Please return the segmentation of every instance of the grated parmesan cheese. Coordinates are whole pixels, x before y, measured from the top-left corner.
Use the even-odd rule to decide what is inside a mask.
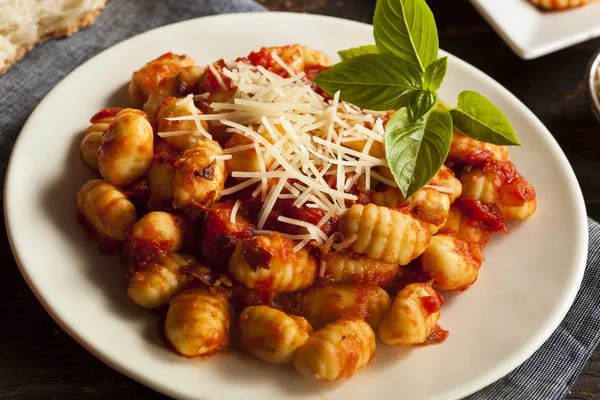
[[[254,149],[258,158],[259,171],[229,171],[231,176],[242,181],[221,191],[223,197],[257,184],[253,197],[260,193],[263,204],[259,213],[256,234],[270,234],[263,228],[278,199],[293,199],[295,206],[323,209],[326,213],[316,225],[300,220],[279,216],[279,222],[305,228],[306,235],[283,235],[299,242],[293,250],[298,251],[311,241],[331,245],[332,241],[321,229],[331,218],[338,216],[346,209],[347,201],[355,201],[358,197],[352,192],[354,185],[361,183],[369,190],[378,181],[394,187],[396,183],[376,173],[376,168],[389,166],[384,157],[373,157],[369,152],[374,143],[384,142],[384,124],[385,112],[365,111],[339,100],[339,92],[328,102],[304,81],[305,73],[297,73],[277,55],[273,53],[273,60],[290,76],[285,78],[260,66],[256,67],[240,61],[229,61],[220,73],[211,63],[208,68],[223,90],[229,90],[223,80],[221,74],[231,80],[231,88],[235,93],[229,100],[209,104],[216,114],[200,115],[191,107],[191,115],[167,119],[174,121],[194,120],[198,129],[192,133],[162,133],[158,135],[203,134],[202,121],[217,121],[224,126],[227,132],[234,132],[254,140],[251,144],[224,149],[225,155],[214,157],[225,160],[242,151]],[[351,148],[347,144],[353,142],[366,143],[361,152]],[[193,107],[194,96],[189,96],[184,99]],[[334,246],[351,245],[349,238]],[[267,167],[265,159],[268,155],[274,161]]]
[[[230,221],[232,224],[235,223],[236,219],[237,213],[241,204],[241,201],[237,199],[232,209],[230,217]]]

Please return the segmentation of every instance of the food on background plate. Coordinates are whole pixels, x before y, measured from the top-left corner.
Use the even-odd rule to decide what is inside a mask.
[[[263,48],[234,60],[218,60],[205,67],[197,66],[189,56],[167,53],[134,72],[129,91],[132,108],[102,110],[94,116],[80,146],[83,160],[103,177],[86,183],[76,196],[80,220],[99,240],[101,252],[122,252],[129,263],[129,298],[146,309],[166,309],[165,335],[173,349],[186,356],[210,356],[230,347],[247,352],[268,363],[293,365],[300,374],[327,381],[344,379],[363,369],[375,356],[376,331],[385,345],[402,347],[442,343],[449,334],[438,325],[443,304],[442,291],[463,291],[475,282],[484,257],[483,250],[493,232],[506,232],[505,219],[526,219],[536,211],[535,189],[516,171],[505,145],[519,144],[507,118],[488,100],[476,92],[463,92],[455,109],[438,99],[437,92],[445,74],[447,58],[437,59],[437,37],[426,46],[409,53],[381,16],[391,7],[404,7],[404,0],[380,0],[375,16],[376,45],[341,51],[342,61],[334,66],[322,52],[298,45]],[[425,1],[417,1],[423,25],[436,28]]]
[[[541,8],[549,10],[562,10],[582,6],[593,2],[598,0],[528,0],[533,4]]]
[[[96,18],[104,7],[106,0],[47,0],[43,1],[31,0],[6,0],[0,3],[0,25],[2,29],[0,33],[0,74],[4,73],[12,65],[35,46],[47,40],[64,36],[69,36],[94,23]]]

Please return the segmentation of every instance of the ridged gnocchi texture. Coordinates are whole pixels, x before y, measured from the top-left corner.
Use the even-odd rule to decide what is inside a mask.
[[[153,144],[153,130],[146,115],[142,111],[131,109],[124,109],[117,114],[115,119],[103,134],[98,153],[98,164],[100,173],[106,181],[120,187],[128,186],[143,177],[150,166],[154,155]]]
[[[176,252],[180,250],[183,244],[184,229],[183,228],[183,220],[179,217],[160,210],[155,212],[151,212],[145,215],[130,228],[128,232],[128,239],[135,246],[136,242],[144,244],[150,244],[159,248],[165,252]]]
[[[454,131],[448,158],[463,164],[476,164],[484,161],[488,159],[492,159],[500,161],[505,161],[509,160],[509,154],[506,147],[478,141],[467,136],[459,132]]]
[[[191,281],[192,277],[182,273],[181,269],[185,267],[196,263],[194,257],[172,253],[158,259],[154,262],[147,265],[141,270],[133,272],[130,278],[127,293],[130,299],[135,303],[145,308],[152,309],[156,308],[168,303],[172,299]]]
[[[93,169],[98,171],[98,157],[97,153],[101,143],[103,133],[107,130],[109,126],[114,120],[121,108],[110,108],[108,109],[104,109],[93,116],[90,120],[91,125],[86,130],[80,146],[80,150],[83,160]]]
[[[180,209],[184,209],[195,203],[202,205],[209,205],[220,198],[220,192],[224,187],[227,174],[224,161],[220,159],[215,159],[211,157],[224,155],[222,149],[218,143],[209,139],[202,139],[185,151],[175,164],[176,170],[174,178],[174,206]]]
[[[228,296],[224,293],[215,289],[203,288],[195,288],[183,291],[170,302],[165,324],[165,332],[168,340],[178,352],[186,356],[191,357],[211,354],[227,347],[229,340],[231,320],[232,316]]]
[[[239,318],[241,340],[245,348],[256,357],[273,364],[284,364],[292,361],[297,349],[306,343],[313,330],[304,317],[288,315],[276,309],[264,305],[245,307]]]
[[[132,107],[141,109],[151,93],[159,84],[162,80],[176,73],[182,68],[195,65],[194,61],[186,55],[177,55],[169,52],[147,63],[144,67],[133,73],[131,81],[128,88],[129,98]]]
[[[322,262],[325,266],[324,278],[332,281],[336,283],[366,283],[376,285],[383,285],[392,281],[400,266],[396,263],[388,263],[372,260],[365,256],[350,252],[333,251],[322,256]]]
[[[318,329],[340,318],[357,318],[364,319],[373,329],[377,328],[390,308],[391,300],[387,292],[378,286],[360,285],[333,284],[323,288],[314,288],[301,296],[299,308],[301,312],[309,322],[313,328]]]
[[[274,292],[291,292],[308,287],[312,284],[315,276],[317,263],[315,258],[304,248],[296,252],[292,251],[296,244],[291,240],[277,233],[270,235],[255,236],[238,242],[228,264],[228,270],[235,279],[250,289],[259,289]]]
[[[255,148],[239,151],[231,154],[233,157],[225,162],[228,171],[261,172],[261,165]],[[224,148],[229,149],[235,147],[247,145],[255,143],[252,139],[238,133],[234,133],[230,139],[225,144]],[[275,160],[272,154],[268,153],[263,153],[262,158],[265,169],[269,168]],[[258,145],[259,148],[264,146]]]
[[[396,297],[388,314],[379,327],[379,336],[383,343],[390,346],[410,346],[423,343],[433,330],[440,315],[439,308],[441,305],[441,301],[434,289],[428,283],[411,283],[399,292]]]
[[[116,240],[123,243],[126,239],[126,231],[136,220],[136,212],[134,204],[115,186],[101,180],[92,180],[83,185],[77,194],[76,201],[78,211],[86,220],[98,235]]]
[[[464,173],[460,178],[463,186],[463,196],[473,198],[487,204],[494,203],[499,207],[508,219],[516,219],[520,220],[525,219],[534,214],[537,208],[536,195],[534,188],[518,173],[513,163],[509,161],[500,162],[494,160],[490,160],[483,164],[474,167]]]
[[[143,110],[154,120],[164,100],[169,97],[184,97],[189,94],[197,93],[198,89],[198,83],[205,72],[205,68],[197,66],[189,66],[183,68],[179,71],[161,80],[157,86],[152,90],[143,106]]]
[[[476,243],[483,247],[489,241],[489,233],[478,222],[471,219],[460,210],[460,208],[453,205],[449,211],[449,216],[445,225],[437,232],[440,234],[452,236],[470,243]]]
[[[597,0],[530,0],[533,4],[542,8],[550,10],[559,10],[578,7],[588,4]]]
[[[357,238],[352,245],[352,250],[357,253],[364,254],[372,260],[380,260],[387,263],[397,263],[403,266],[423,253],[429,241],[429,235],[426,227],[413,217],[391,209],[373,204],[364,205],[360,204],[355,204],[341,215],[338,224],[338,229],[346,238],[356,234]]]
[[[430,242],[422,257],[422,267],[426,272],[430,273],[434,280],[433,287],[438,290],[449,291],[460,291],[465,290],[477,280],[479,268],[484,259],[481,247],[475,243],[468,243],[465,241],[454,237],[442,235],[437,235],[432,237]]]
[[[327,382],[347,378],[358,372],[364,367],[375,357],[376,351],[375,333],[367,323],[359,319],[342,319],[328,325],[311,336],[306,344],[297,350],[294,360],[294,366],[297,371],[304,376],[310,376]]]
[[[163,140],[180,150],[185,150],[189,148],[199,139],[203,138],[202,134],[198,132],[199,129],[194,120],[172,121],[166,118],[187,117],[195,115],[202,115],[202,112],[191,102],[186,101],[179,103],[183,99],[172,97],[168,97],[163,102],[156,119],[158,132],[175,132],[179,131],[188,132],[195,132],[192,134],[185,134],[173,136],[165,136]],[[201,121],[201,125],[205,131],[208,131],[208,123],[205,121]]]

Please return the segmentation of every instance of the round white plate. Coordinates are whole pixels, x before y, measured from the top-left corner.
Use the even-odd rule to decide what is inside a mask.
[[[537,189],[539,208],[535,216],[522,224],[510,224],[511,235],[493,235],[477,283],[464,293],[448,295],[439,323],[451,333],[446,343],[402,350],[379,345],[376,359],[363,371],[350,380],[327,384],[300,378],[290,366],[272,366],[236,352],[203,360],[191,360],[168,351],[159,335],[155,315],[134,305],[126,296],[125,267],[118,258],[99,255],[93,242],[75,220],[74,196],[82,184],[95,176],[79,158],[79,142],[90,117],[102,107],[126,106],[126,86],[133,71],[166,51],[189,54],[201,65],[222,57],[229,60],[265,46],[299,43],[324,51],[335,59],[337,50],[372,43],[372,26],[328,17],[280,13],[257,13],[219,16],[186,21],[147,32],[119,44],[88,61],[59,83],[36,108],[21,132],[10,161],[5,190],[5,217],[13,251],[26,281],[54,319],[83,346],[113,368],[157,390],[174,397],[200,399],[277,399],[292,398],[329,399],[453,399],[466,395],[502,377],[528,358],[549,336],[558,325],[574,299],[584,271],[587,248],[587,227],[583,198],[570,165],[554,139],[537,118],[507,90],[481,72],[453,56],[441,94],[448,103],[454,103],[460,90],[471,89],[483,93],[502,109],[511,120],[524,146],[511,149],[511,156],[521,172]]]

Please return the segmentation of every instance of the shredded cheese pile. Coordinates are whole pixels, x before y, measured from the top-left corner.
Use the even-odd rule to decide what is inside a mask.
[[[303,72],[297,74],[278,57],[274,57],[276,62],[289,73],[290,78],[284,78],[260,66],[256,67],[242,62],[229,62],[221,73],[231,80],[231,87],[236,89],[235,93],[228,101],[210,103],[211,108],[216,114],[199,115],[196,111],[189,116],[166,118],[173,121],[194,120],[200,134],[209,135],[202,127],[201,121],[216,121],[228,127],[226,131],[240,134],[253,140],[252,144],[243,145],[225,149],[221,159],[230,159],[235,152],[254,149],[258,157],[260,172],[228,171],[241,182],[220,192],[223,196],[235,193],[254,184],[259,184],[253,196],[261,196],[263,204],[258,217],[257,234],[273,233],[263,229],[269,215],[278,199],[294,199],[294,206],[320,208],[326,212],[324,216],[316,225],[303,221],[282,216],[277,219],[281,222],[302,227],[308,232],[304,235],[285,235],[300,242],[295,250],[302,248],[311,240],[324,245],[329,239],[321,229],[332,216],[340,215],[346,208],[346,202],[358,199],[349,190],[361,179],[365,189],[371,189],[377,180],[391,186],[397,185],[379,174],[373,169],[388,166],[385,157],[375,157],[368,154],[375,141],[384,144],[384,112],[364,111],[339,100],[339,92],[332,100],[326,101],[305,82]],[[210,64],[208,71],[214,75],[222,89],[228,89],[218,71]],[[353,142],[365,143],[361,152],[347,147],[348,143]],[[194,97],[190,95],[180,102],[188,101],[193,106]],[[266,157],[275,161],[267,167]]]

